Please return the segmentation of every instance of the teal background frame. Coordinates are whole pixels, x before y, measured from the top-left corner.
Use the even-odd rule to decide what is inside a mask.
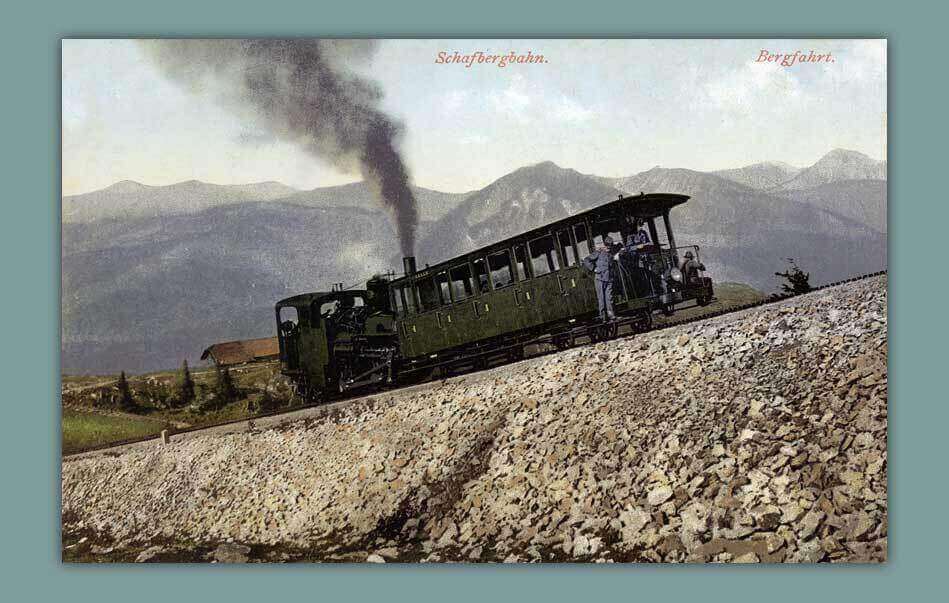
[[[934,599],[943,590],[946,529],[945,427],[949,424],[943,383],[943,307],[949,278],[933,278],[941,235],[949,219],[937,177],[944,171],[946,139],[945,10],[930,2],[837,2],[802,0],[787,2],[664,2],[641,6],[587,0],[566,5],[550,2],[346,2],[329,3],[274,1],[187,2],[178,0],[144,3],[113,1],[36,2],[5,5],[0,51],[5,77],[2,91],[4,191],[0,241],[5,277],[2,360],[5,420],[0,437],[4,474],[0,520],[0,592],[9,600],[177,601],[182,600],[431,600],[435,601],[711,599],[783,601]],[[889,515],[890,537],[889,563],[879,566],[814,567],[632,566],[282,566],[240,567],[190,566],[69,566],[59,562],[59,184],[60,40],[64,37],[185,36],[318,36],[417,37],[885,37],[889,39],[890,333]]]

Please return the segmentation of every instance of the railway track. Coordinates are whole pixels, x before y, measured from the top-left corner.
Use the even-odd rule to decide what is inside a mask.
[[[282,409],[249,417],[208,425],[195,426],[176,430],[170,435],[177,436],[215,430],[223,431],[230,426],[245,424],[252,429],[258,424],[277,424],[272,419],[286,415],[301,415],[293,418],[305,419],[307,410],[322,409],[328,412],[354,402],[381,393],[377,391],[367,393],[363,391],[317,403],[307,403],[288,409]],[[745,310],[777,303],[799,296],[801,294],[779,294],[754,302],[730,306],[691,317],[678,320],[665,320],[660,324],[655,324],[645,329],[632,329],[629,333],[612,335],[611,339],[624,339],[640,334],[654,332],[710,319]],[[67,455],[63,455],[63,459],[73,458],[160,439],[161,435],[155,435],[112,442]],[[818,286],[811,289],[810,293],[841,285],[887,274],[886,269]],[[396,392],[426,386],[441,379],[437,379],[423,383],[387,389],[383,392]],[[538,344],[550,344],[551,336],[543,336],[525,345]],[[563,351],[557,348],[531,355],[532,358]],[[479,370],[475,369],[465,373],[470,374]],[[632,325],[632,320],[622,324]],[[495,365],[492,369],[503,365]]]

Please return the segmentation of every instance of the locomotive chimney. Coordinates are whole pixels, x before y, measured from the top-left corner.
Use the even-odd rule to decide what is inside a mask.
[[[413,275],[416,271],[416,260],[414,256],[407,256],[403,258],[404,272],[406,276]]]

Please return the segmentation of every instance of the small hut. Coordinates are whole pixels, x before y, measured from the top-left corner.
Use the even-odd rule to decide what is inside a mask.
[[[217,366],[231,366],[250,363],[275,360],[279,358],[279,346],[277,337],[263,338],[216,343],[205,349],[201,356],[202,361],[210,358]]]

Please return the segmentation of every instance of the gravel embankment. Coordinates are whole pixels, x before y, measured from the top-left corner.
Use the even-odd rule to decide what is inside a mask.
[[[87,556],[109,559],[327,560],[530,561],[885,561],[887,548],[887,318],[886,277],[857,282],[760,308],[630,339],[606,342],[447,381],[420,392],[381,394],[329,417],[264,432],[201,437],[165,446],[63,462],[63,535]]]

